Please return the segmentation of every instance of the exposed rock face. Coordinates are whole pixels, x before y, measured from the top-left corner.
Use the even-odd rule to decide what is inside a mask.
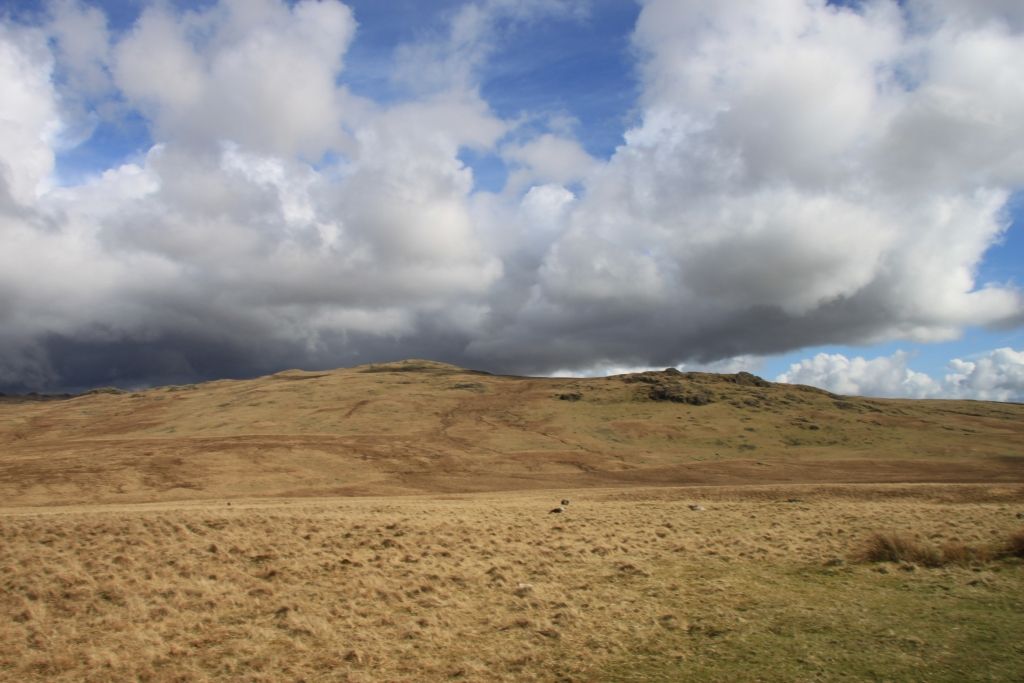
[[[751,373],[742,371],[733,375],[722,375],[723,380],[730,381],[742,386],[771,387],[771,382]]]
[[[632,384],[645,384],[651,387],[639,396],[654,401],[665,401],[698,406],[715,402],[719,398],[707,386],[724,383],[741,386],[767,388],[773,384],[749,372],[741,372],[734,374],[715,374],[695,372],[682,372],[674,368],[669,368],[661,372],[651,371],[620,376],[621,381]]]
[[[648,399],[656,401],[667,401],[699,406],[715,402],[715,395],[705,389],[697,387],[687,387],[680,383],[672,383],[666,382],[653,385],[648,392]]]
[[[638,373],[622,376],[622,381],[631,384],[641,384],[650,385],[647,390],[638,394],[639,397],[654,401],[664,401],[694,405],[704,405],[714,402],[715,395],[692,380],[696,379],[695,373],[682,373],[672,367],[662,372],[650,372]]]

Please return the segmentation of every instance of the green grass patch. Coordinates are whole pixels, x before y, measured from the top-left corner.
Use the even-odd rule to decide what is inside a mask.
[[[878,570],[860,566],[823,569],[725,564],[701,575],[678,576],[678,582],[696,587],[667,600],[665,622],[651,628],[630,654],[611,663],[596,675],[601,680],[630,681],[777,681],[826,680],[883,681],[1019,681],[1024,667],[1024,642],[1018,637],[1024,627],[1024,568],[1013,562],[978,570],[957,567],[938,570]]]

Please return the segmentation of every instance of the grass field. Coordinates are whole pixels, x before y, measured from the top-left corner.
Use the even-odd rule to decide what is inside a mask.
[[[930,568],[908,563],[863,563],[855,560],[873,532],[904,534],[934,548],[953,543],[997,549],[1023,524],[1024,487],[1017,485],[826,486],[591,489],[568,493],[572,501],[563,514],[548,513],[561,496],[540,492],[419,497],[217,502],[4,510],[0,518],[2,596],[0,600],[0,679],[24,681],[191,681],[218,680],[286,681],[600,681],[799,681],[803,680],[1014,681],[1024,670],[1024,569],[1019,558],[1001,558]]]

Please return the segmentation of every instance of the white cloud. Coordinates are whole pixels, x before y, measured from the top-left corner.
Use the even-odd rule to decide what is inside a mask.
[[[596,165],[595,161],[576,140],[551,134],[544,134],[522,144],[506,146],[502,151],[504,157],[523,166],[524,175],[518,180],[516,184],[537,183],[555,183],[564,185],[583,180]]]
[[[53,146],[61,127],[58,111],[57,97],[50,83],[53,61],[45,45],[45,35],[29,30],[14,30],[0,24],[0,81],[4,84],[3,95],[0,99],[0,208],[6,195],[21,206],[30,206],[47,187],[54,163]]]
[[[778,376],[775,381],[816,386],[839,394],[890,397],[904,397],[923,398],[937,396],[941,391],[940,385],[924,373],[916,372],[906,366],[911,357],[904,352],[897,352],[891,356],[883,356],[868,360],[862,357],[849,358],[842,354],[820,354],[791,365],[788,371]]]
[[[907,367],[912,357],[904,352],[868,359],[861,357],[849,358],[842,354],[820,354],[791,365],[788,371],[779,375],[775,381],[816,386],[839,394],[890,397],[931,398],[958,398],[1003,401],[1024,401],[1024,352],[1008,348],[1001,348],[976,355],[969,360],[953,359],[948,364],[949,372],[941,381]]]
[[[947,22],[923,28],[894,2],[866,2],[862,11],[799,0],[771,3],[683,3],[672,0],[644,2],[633,43],[648,56],[643,62],[642,123],[629,131],[611,161],[589,174],[582,193],[537,270],[536,289],[507,326],[474,343],[489,354],[522,355],[524,327],[564,338],[565,348],[589,349],[604,358],[644,343],[654,357],[711,359],[743,353],[775,353],[798,345],[902,338],[920,341],[951,339],[966,325],[1014,324],[1021,319],[1024,299],[1014,285],[977,285],[975,274],[987,249],[1006,231],[1005,202],[1023,182],[1020,139],[1024,139],[1023,63],[1024,35],[1006,23]]]
[[[535,21],[582,17],[589,3],[485,0],[456,7],[443,31],[397,50],[394,77],[402,96],[386,103],[355,95],[340,84],[357,23],[340,1],[224,0],[182,13],[166,2],[149,4],[129,31],[112,36],[97,8],[62,0],[41,27],[0,25],[0,240],[0,383],[10,386],[77,386],[98,380],[92,366],[131,382],[277,369],[283,365],[336,365],[384,355],[429,356],[507,371],[698,365],[828,343],[950,339],[968,325],[1015,325],[1024,320],[1024,300],[1015,285],[976,281],[982,258],[1007,229],[1006,202],[1024,183],[1024,23],[1014,3],[874,0],[855,10],[815,0],[703,3],[647,0],[633,36],[642,78],[637,121],[609,160],[589,157],[565,123],[531,139],[508,140],[519,124],[494,114],[479,85],[499,45]],[[1013,376],[1007,354],[961,362],[943,384],[908,369],[906,358],[815,360],[790,372],[844,391],[1005,396],[1016,390],[992,377]],[[50,179],[62,131],[88,129],[88,118],[142,112],[155,145],[130,163],[117,163],[78,184],[54,188]],[[459,158],[466,147],[505,158],[512,174],[504,192],[474,192],[473,173]]]
[[[315,162],[326,151],[341,149],[344,143],[343,125],[347,95],[334,82],[356,27],[350,10],[340,2],[303,0],[290,8],[276,0],[229,0],[197,13],[174,15],[159,5],[146,10],[130,34],[115,46],[113,71],[120,91],[154,121],[158,136],[202,146],[228,139],[258,151],[286,155],[302,155]]]
[[[751,356],[738,356],[708,363],[683,363],[671,367],[682,372],[700,372],[733,374],[741,372],[756,373],[764,363],[762,358]],[[575,376],[584,377],[605,377],[617,375],[662,370],[666,368],[642,364],[627,365],[604,362],[585,368],[561,369],[548,374],[555,377]]]
[[[1004,23],[1015,30],[1024,29],[1024,6],[1015,0],[973,0],[969,2],[962,0],[908,0],[907,4],[912,8],[916,23],[926,27],[947,23],[958,25],[978,26]]]
[[[950,373],[945,376],[946,393],[950,396],[1002,401],[1024,401],[1024,352],[1007,347],[998,349],[973,357],[969,360],[954,359],[949,365]]]
[[[98,8],[85,6],[76,0],[58,0],[50,5],[52,16],[47,29],[54,39],[60,62],[67,71],[71,87],[70,91],[88,97],[105,96],[113,86],[107,67],[110,55],[110,38],[105,15]]]

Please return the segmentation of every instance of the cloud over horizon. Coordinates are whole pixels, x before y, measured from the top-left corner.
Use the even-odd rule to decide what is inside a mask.
[[[909,368],[910,354],[900,351],[891,355],[868,359],[858,356],[850,358],[842,354],[821,353],[791,365],[788,371],[777,376],[774,381],[816,386],[838,394],[898,398],[942,398],[1024,402],[1024,352],[1006,347],[990,351],[967,360],[953,358],[948,364],[948,372],[941,381]]]
[[[633,120],[608,158],[593,157],[569,125],[541,110],[501,117],[484,96],[481,81],[500,44],[539,22],[587,22],[591,3],[480,0],[448,13],[443,29],[396,47],[389,66],[396,96],[378,97],[346,87],[347,55],[361,30],[359,14],[338,1],[226,0],[179,12],[162,3],[149,4],[127,30],[113,31],[97,6],[62,0],[31,21],[0,21],[0,297],[0,390],[54,390],[116,383],[127,386],[264,373],[288,367],[329,367],[399,357],[428,357],[491,370],[536,373],[601,366],[665,366],[780,353],[821,344],[949,340],[969,326],[1017,327],[1024,324],[1024,295],[1015,283],[979,281],[979,266],[1009,228],[1008,203],[1024,184],[1024,15],[1006,3],[941,0],[871,1],[852,9],[814,0],[787,0],[767,6],[646,0],[631,35],[640,89]],[[140,155],[115,160],[74,182],[61,181],[59,154],[87,142],[94,130],[141,116],[151,141]],[[985,377],[1015,366],[1004,351],[954,368],[945,384],[984,396],[1020,396]],[[887,365],[841,371],[849,387],[888,387],[906,360],[891,357]],[[504,188],[484,191],[464,157],[467,151],[499,159],[509,171]],[[835,358],[793,372],[836,382]],[[896,382],[905,391],[938,391],[924,379],[905,375]]]

